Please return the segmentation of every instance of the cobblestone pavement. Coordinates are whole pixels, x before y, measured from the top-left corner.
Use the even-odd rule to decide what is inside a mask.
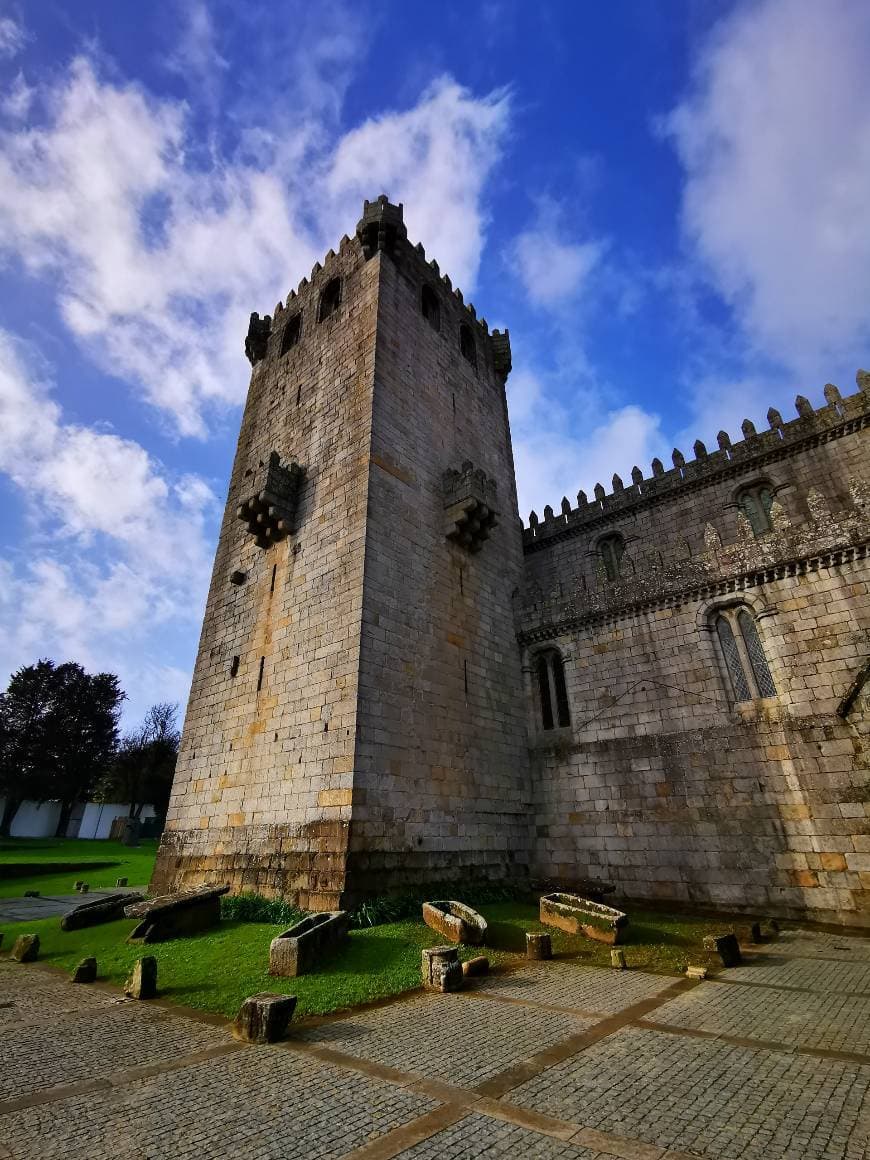
[[[508,975],[494,976],[480,981],[480,990],[497,997],[532,998],[538,1003],[607,1014],[613,1014],[631,1004],[660,994],[674,982],[673,978],[651,975],[638,972],[627,972],[620,978],[618,986],[614,985],[613,972],[582,966],[568,962],[553,961],[537,964],[529,964]]]
[[[462,995],[428,995],[335,1021],[301,1036],[302,1040],[324,1044],[338,1051],[384,1065],[454,1084],[473,1086],[493,1077],[520,1061],[590,1027],[593,1021],[552,1012],[543,1018],[540,1011],[530,1007],[512,1007],[507,1011],[502,1004],[476,1002]]]
[[[157,1004],[125,1001],[106,987],[75,986],[45,967],[0,961],[0,1159],[5,1160],[220,1160],[224,1159],[445,1160],[527,1157],[542,1160],[687,1160],[690,1156],[729,1160],[870,1160],[870,999],[867,994],[870,942],[850,937],[799,935],[763,945],[745,964],[701,985],[632,971],[593,970],[567,961],[524,965],[457,995],[412,995],[402,1000],[297,1027],[285,1044],[253,1048],[234,1041],[221,1021]]]
[[[673,999],[655,1012],[654,1018],[657,1023],[712,1032],[718,1034],[834,1051],[870,1054],[870,998],[852,997],[843,993],[801,993],[754,986],[727,986],[714,984],[697,988],[691,992]]]

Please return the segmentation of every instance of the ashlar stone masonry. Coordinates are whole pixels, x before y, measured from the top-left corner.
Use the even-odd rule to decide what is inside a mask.
[[[696,441],[691,458],[674,449],[672,470],[660,463],[560,506],[519,520],[505,392],[511,361],[509,335],[491,330],[407,233],[402,210],[383,197],[366,204],[354,238],[345,237],[269,317],[253,314],[245,347],[253,370],[217,551],[171,804],[152,887],[160,892],[211,883],[287,897],[310,909],[337,909],[369,894],[414,883],[542,877],[569,890],[585,879],[609,881],[620,899],[641,898],[870,925],[870,788],[867,769],[868,585],[870,375],[859,372],[857,393],[845,398],[830,384],[818,410],[802,395],[789,422],[772,409],[764,433],[745,421],[740,441],[720,432],[716,451]]]

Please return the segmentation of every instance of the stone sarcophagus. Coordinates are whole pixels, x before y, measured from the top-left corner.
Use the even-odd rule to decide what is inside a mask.
[[[196,933],[216,925],[220,920],[220,897],[229,890],[228,884],[216,887],[207,887],[163,896],[126,906],[124,911],[125,917],[141,919],[126,941],[132,943],[152,943]]]
[[[541,897],[539,915],[541,923],[564,931],[571,934],[580,934],[612,946],[624,941],[628,918],[625,913],[597,902],[593,902],[576,895],[564,893],[552,893]]]
[[[73,931],[91,926],[109,922],[124,917],[127,906],[142,901],[143,894],[126,890],[124,893],[111,894],[80,905],[67,913],[61,920],[61,929],[65,931]]]
[[[471,461],[464,461],[460,471],[450,470],[444,473],[442,481],[445,515],[445,536],[473,553],[478,552],[498,521],[496,482],[479,469],[475,469]]]
[[[335,911],[308,916],[271,941],[269,959],[269,973],[274,976],[293,977],[307,973],[316,968],[324,957],[336,950],[347,938],[349,927],[349,917],[346,911]]]
[[[424,903],[422,909],[423,919],[426,924],[452,942],[475,946],[483,944],[487,929],[487,923],[481,915],[468,906],[454,900],[443,900]]]
[[[237,517],[245,522],[259,547],[266,548],[283,539],[294,530],[298,492],[303,470],[295,462],[285,466],[281,464],[279,454],[273,451],[270,455],[267,463],[259,467],[251,485],[251,494],[237,507]]]

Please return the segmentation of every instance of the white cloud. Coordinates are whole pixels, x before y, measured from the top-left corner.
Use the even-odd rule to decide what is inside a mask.
[[[580,292],[600,262],[606,247],[602,241],[574,243],[561,240],[544,226],[521,233],[514,243],[512,258],[528,298],[535,305],[548,306],[569,300]]]
[[[19,23],[9,16],[2,16],[0,20],[0,59],[14,57],[22,50],[27,39],[25,31]]]
[[[614,472],[620,473],[627,484],[632,466],[638,465],[648,477],[650,460],[662,442],[658,417],[636,406],[626,406],[603,413],[591,424],[581,395],[570,406],[558,402],[539,377],[521,366],[509,379],[509,403],[520,513],[524,521],[532,509],[542,518],[544,506],[549,504],[557,512],[563,495],[575,506],[577,493],[582,487],[591,498],[593,486],[600,481],[609,494]]]
[[[447,77],[428,88],[415,108],[370,119],[339,141],[325,183],[335,202],[331,216],[343,221],[358,211],[363,197],[370,197],[373,185],[406,206],[405,220],[411,239],[422,243],[456,284],[469,294],[475,285],[487,219],[482,203],[483,187],[500,155],[509,120],[510,101],[504,90],[479,99]]]
[[[692,91],[664,122],[663,130],[673,142],[686,174],[681,217],[687,241],[709,278],[734,309],[751,349],[799,373],[812,374],[870,338],[870,91],[866,63],[870,42],[870,7],[855,0],[766,0],[753,4],[743,3],[713,31],[697,62]]]
[[[0,108],[5,116],[13,120],[20,120],[28,115],[35,95],[35,89],[28,85],[22,72],[19,72],[13,80],[7,93],[0,98]]]
[[[65,421],[46,384],[27,365],[26,353],[7,332],[0,331],[0,468],[20,490],[30,525],[29,547],[4,561],[0,623],[0,675],[44,655],[71,657],[91,667],[108,667],[127,676],[170,669],[158,643],[161,630],[194,629],[204,600],[211,559],[210,541],[217,510],[217,500],[204,480],[191,476],[172,477],[136,442]],[[144,689],[140,680],[136,688],[138,705]]]
[[[186,0],[179,4],[178,22],[173,22],[173,46],[166,62],[169,69],[181,76],[204,97],[213,108],[217,101],[223,74],[227,71],[229,64],[218,49],[216,31],[208,8],[204,0]]]
[[[182,103],[153,100],[141,87],[102,81],[89,61],[79,57],[56,87],[41,91],[50,111],[46,123],[0,134],[0,245],[38,276],[55,279],[64,321],[102,369],[143,389],[148,400],[169,414],[183,434],[204,435],[208,408],[241,402],[247,378],[241,347],[251,308],[267,311],[358,216],[362,199],[387,186],[392,196],[409,202],[409,229],[436,251],[446,270],[469,286],[474,281],[483,240],[482,185],[496,160],[509,111],[504,93],[478,99],[447,79],[430,89],[415,108],[369,121],[340,140],[334,151],[321,143],[316,154],[307,128],[300,129],[300,146],[308,164],[286,174],[287,148],[271,170],[212,157],[199,168],[188,162],[188,124]],[[315,201],[309,172],[312,168],[322,175]]]

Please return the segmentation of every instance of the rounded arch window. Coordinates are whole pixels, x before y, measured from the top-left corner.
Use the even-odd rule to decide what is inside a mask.
[[[537,655],[534,664],[535,679],[537,690],[540,725],[545,730],[551,730],[555,728],[566,728],[570,726],[570,711],[565,678],[563,657],[556,649],[550,649]]]
[[[742,488],[737,494],[737,502],[739,509],[750,523],[753,533],[756,537],[772,530],[772,523],[770,515],[774,497],[773,489],[769,483],[765,482]]]
[[[616,581],[620,578],[621,563],[625,547],[623,537],[617,533],[613,533],[602,538],[598,543],[597,548],[598,556],[602,563],[607,580]]]
[[[477,368],[477,353],[475,339],[470,327],[466,324],[460,325],[459,340],[460,351],[462,355],[473,367]]]
[[[326,286],[321,296],[318,317],[321,322],[337,312],[341,299],[341,278],[333,278]]]
[[[440,304],[437,295],[430,285],[423,285],[421,293],[421,309],[423,316],[429,323],[435,331],[440,331]]]
[[[721,657],[735,703],[776,696],[777,692],[753,614],[744,604],[718,610],[713,615],[713,624]]]

